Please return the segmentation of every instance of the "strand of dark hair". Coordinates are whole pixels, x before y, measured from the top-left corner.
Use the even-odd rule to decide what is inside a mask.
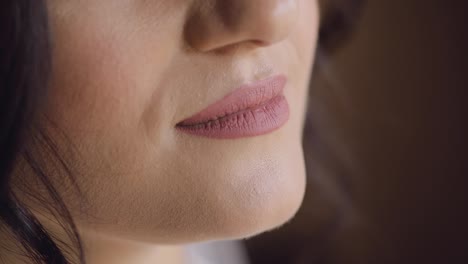
[[[37,109],[46,92],[51,60],[50,56],[51,51],[48,27],[48,20],[45,1],[39,0],[33,1],[27,0],[2,0],[0,4],[0,123],[0,225],[4,225],[17,240],[33,263],[61,264],[71,263],[65,256],[62,248],[58,245],[59,241],[53,237],[31,212],[12,191],[11,180],[13,170],[20,156],[24,158],[46,188],[50,197],[55,203],[55,211],[59,212],[61,219],[60,223],[66,223],[66,231],[75,243],[78,251],[80,263],[84,263],[83,251],[76,227],[70,214],[58,193],[31,153],[26,147],[26,141],[35,139],[30,135],[34,130],[34,120]]]

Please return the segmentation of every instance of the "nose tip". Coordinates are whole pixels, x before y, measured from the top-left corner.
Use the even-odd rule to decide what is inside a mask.
[[[212,5],[200,5],[192,12],[187,21],[185,29],[185,36],[187,43],[198,51],[207,52],[231,46],[248,43],[257,46],[266,46],[271,45],[283,40],[287,37],[294,26],[297,18],[299,9],[297,0],[213,0]]]

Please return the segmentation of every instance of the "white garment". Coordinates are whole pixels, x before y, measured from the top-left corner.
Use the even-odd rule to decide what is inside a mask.
[[[189,264],[247,264],[249,263],[247,254],[243,244],[238,241],[223,241],[219,242],[214,242],[194,244],[188,246],[187,249],[190,261]]]

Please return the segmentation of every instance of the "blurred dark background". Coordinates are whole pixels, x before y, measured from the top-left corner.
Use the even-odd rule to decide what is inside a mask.
[[[282,228],[246,241],[254,263],[306,263],[310,264],[373,263],[468,263],[468,197],[467,112],[468,98],[465,91],[468,87],[468,2],[460,0],[379,0],[366,2],[353,34],[344,45],[330,54],[320,54],[311,89],[309,123],[306,128],[304,143],[309,174],[308,189],[303,207],[294,220]]]

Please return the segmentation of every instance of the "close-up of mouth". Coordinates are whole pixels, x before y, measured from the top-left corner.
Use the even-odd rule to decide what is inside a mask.
[[[468,32],[467,19],[468,1],[354,0],[156,0],[148,1],[0,0],[0,264],[357,264],[441,264],[468,264],[468,153],[467,96],[462,96],[468,85]]]
[[[207,107],[203,110],[188,118],[178,123],[176,127],[179,131],[198,136],[223,139],[230,139],[246,137],[251,137],[269,133],[283,126],[289,120],[289,105],[283,93],[283,91],[287,83],[287,77],[283,75],[278,75],[256,82],[244,85],[235,90],[220,100]]]

